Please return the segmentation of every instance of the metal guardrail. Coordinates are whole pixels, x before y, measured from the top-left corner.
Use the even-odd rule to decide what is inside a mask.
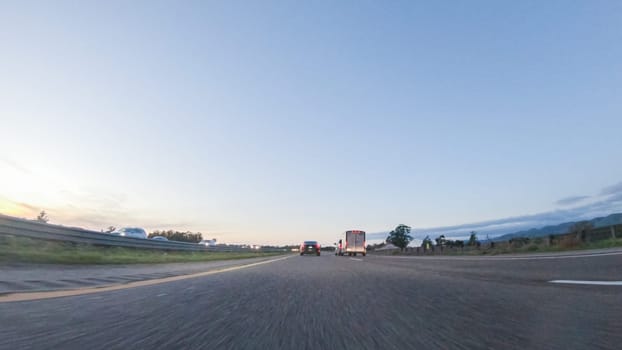
[[[77,243],[104,246],[175,251],[234,252],[273,252],[282,251],[282,249],[274,248],[267,248],[255,249],[231,246],[215,246],[211,247],[192,243],[172,241],[160,241],[119,236],[105,233],[77,228],[38,222],[4,215],[0,214],[0,235],[9,235],[26,237],[36,239]]]

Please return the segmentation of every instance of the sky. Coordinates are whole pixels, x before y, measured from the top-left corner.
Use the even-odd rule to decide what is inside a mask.
[[[1,1],[0,12],[0,213],[29,218],[46,209],[52,223],[102,230],[111,225],[198,231],[223,243],[294,244],[309,238],[330,244],[347,228],[383,233],[402,223],[417,229],[460,230],[499,224],[508,231],[523,225],[541,225],[622,211],[622,136],[622,1],[181,1]]]

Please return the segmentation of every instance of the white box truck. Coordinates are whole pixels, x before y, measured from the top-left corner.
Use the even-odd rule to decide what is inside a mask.
[[[366,235],[364,231],[358,230],[350,230],[345,232],[343,239],[340,239],[338,247],[339,255],[355,256],[360,253],[364,256],[366,255]]]

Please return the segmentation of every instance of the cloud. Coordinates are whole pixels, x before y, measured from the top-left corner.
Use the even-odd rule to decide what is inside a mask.
[[[71,223],[72,226],[77,226],[98,231],[97,230],[106,228],[109,226],[119,227],[132,226],[144,227],[147,231],[160,230],[166,230],[170,229],[182,231],[191,230],[189,224],[181,222],[164,222],[151,220],[120,212],[111,212],[101,213],[94,211],[82,211],[80,212],[74,212],[68,215],[64,213],[58,215],[58,220],[54,220],[60,223]],[[55,219],[51,213],[50,218]]]
[[[616,184],[611,186],[606,187],[601,190],[601,195],[611,195],[615,194],[622,193],[622,182],[620,182]]]
[[[571,196],[569,197],[563,198],[555,202],[555,204],[562,206],[566,206],[576,204],[580,202],[589,198],[591,197],[589,196]]]
[[[25,203],[12,200],[6,197],[0,195],[0,213],[2,214],[24,218],[34,218],[42,209],[39,207]]]
[[[492,238],[503,234],[512,233],[533,228],[539,228],[550,225],[556,225],[564,222],[584,220],[615,213],[622,212],[622,183],[604,188],[599,196],[576,196],[563,199],[557,202],[578,203],[591,199],[588,203],[568,208],[560,209],[539,213],[484,221],[459,225],[424,228],[414,228],[412,232],[413,237],[421,239],[428,235],[433,239],[442,233],[449,238],[457,239],[467,237],[470,231],[477,231],[479,236],[483,239],[487,234]],[[387,238],[388,231],[368,234],[368,240],[378,240]]]
[[[39,212],[41,209],[38,207],[21,202],[19,202],[15,204],[17,205],[21,208],[28,210],[32,212]]]

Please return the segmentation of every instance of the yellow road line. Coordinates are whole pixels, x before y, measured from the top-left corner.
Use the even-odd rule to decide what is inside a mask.
[[[164,278],[133,282],[102,287],[91,287],[67,290],[40,292],[24,292],[2,295],[0,295],[0,303],[8,302],[27,301],[73,296],[120,290],[138,287],[147,286],[177,281],[223,273],[270,263],[290,258],[292,256],[288,256],[279,258],[242,265],[235,266],[188,275],[169,277]]]

